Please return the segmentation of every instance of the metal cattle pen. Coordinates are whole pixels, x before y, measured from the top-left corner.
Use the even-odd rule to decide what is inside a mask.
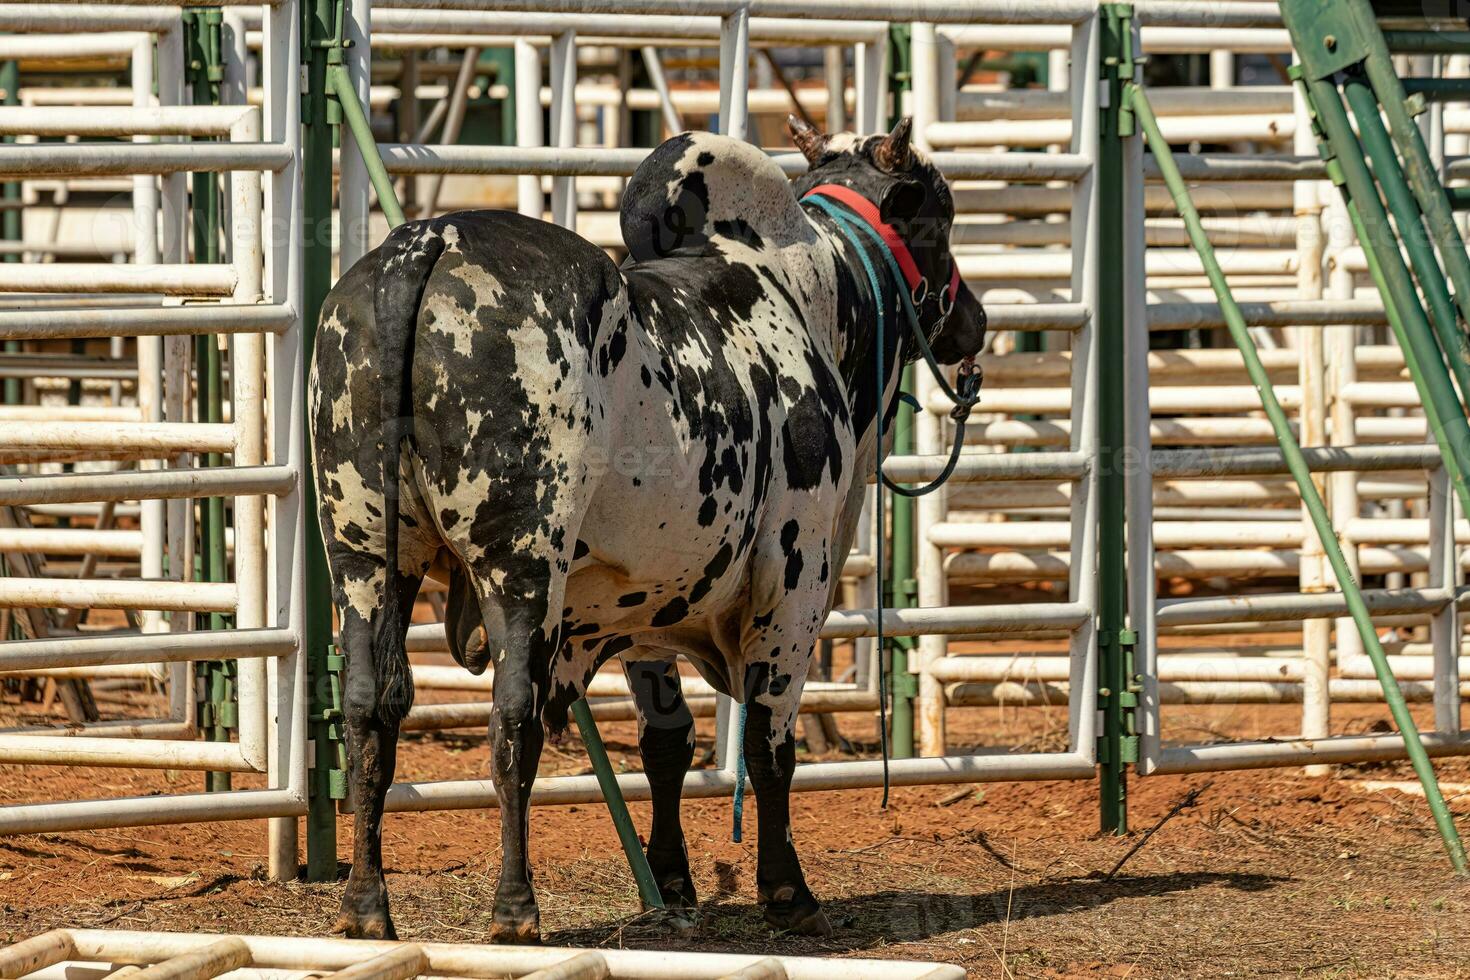
[[[143,612],[142,632],[31,639],[0,644],[0,673],[170,663],[173,716],[164,723],[90,727],[81,734],[0,733],[0,762],[167,767],[263,774],[268,788],[123,801],[71,801],[0,808],[0,832],[271,817],[271,874],[296,874],[296,817],[310,813],[311,874],[335,873],[334,814],[340,798],[330,610],[310,533],[299,388],[313,311],[333,279],[332,167],[340,171],[336,258],[343,269],[374,244],[397,201],[373,184],[422,177],[418,213],[431,213],[451,175],[516,175],[520,210],[541,216],[546,177],[553,221],[593,233],[577,183],[630,176],[646,150],[579,144],[578,45],[718,44],[720,90],[694,101],[656,73],[648,102],[674,127],[682,112],[713,111],[727,134],[750,138],[750,58],[755,45],[854,45],[854,129],[876,131],[903,110],[956,189],[960,270],[985,298],[1001,349],[989,357],[983,411],[949,489],[924,499],[892,531],[912,538],[912,589],[902,568],[883,622],[894,647],[896,705],[912,706],[918,755],[892,762],[895,785],[1103,776],[1104,825],[1126,827],[1125,774],[1399,758],[1398,736],[1329,737],[1332,703],[1381,697],[1319,542],[1297,502],[1239,353],[1212,349],[1150,350],[1150,335],[1227,326],[1183,225],[1157,216],[1170,204],[1140,137],[1117,132],[1118,104],[1099,98],[1125,30],[1147,51],[1289,52],[1291,43],[1275,4],[1136,3],[1132,22],[1090,0],[911,2],[908,90],[890,80],[892,4],[710,0],[309,3],[306,38],[297,2],[226,9],[225,106],[184,105],[179,7],[0,5],[0,30],[105,31],[81,50],[118,50],[133,59],[132,107],[101,115],[70,109],[0,108],[0,132],[26,138],[131,136],[136,144],[26,144],[0,149],[0,179],[128,175],[136,221],[131,263],[0,265],[0,289],[61,297],[0,297],[3,338],[137,337],[137,404],[0,410],[4,461],[140,460],[139,470],[0,477],[0,505],[140,504],[138,535],[38,529],[0,531],[0,551],[97,552],[104,540],[139,560],[140,579],[0,579],[0,606],[123,607]],[[1354,278],[1372,259],[1323,227],[1334,218],[1303,97],[1291,86],[1224,88],[1153,89],[1163,139],[1268,147],[1272,152],[1178,153],[1179,169],[1217,204],[1202,225],[1237,242],[1223,262],[1258,340],[1264,367],[1296,421],[1309,465],[1326,476],[1334,518],[1359,573],[1420,577],[1412,588],[1367,590],[1368,608],[1408,631],[1429,625],[1428,647],[1408,640],[1390,657],[1410,699],[1435,701],[1433,752],[1460,753],[1460,558],[1447,472],[1431,446],[1397,348],[1355,342],[1388,322],[1382,303],[1357,296]],[[348,134],[367,139],[384,95],[373,79],[372,52],[376,46],[467,51],[438,117],[379,147],[385,174]],[[992,750],[948,754],[951,705],[1066,703],[1066,748],[1047,752]],[[1287,739],[1199,746],[1166,743],[1163,704],[1301,701],[1302,729]],[[473,53],[492,44],[514,48],[515,146],[457,144]],[[228,263],[187,262],[184,173],[229,173]],[[238,742],[194,742],[191,661],[240,659]],[[189,409],[186,335],[230,336],[231,421],[200,422]],[[947,404],[920,371],[912,451],[888,458],[889,477],[917,484],[938,475],[948,450]],[[235,496],[231,580],[191,582],[192,509],[180,500]],[[1046,52],[1050,90],[992,91],[958,81],[957,48]],[[389,811],[494,806],[489,779],[396,784]],[[1298,579],[1302,594],[1158,598],[1159,578]],[[880,786],[880,761],[800,764],[793,788],[815,790]],[[735,791],[734,717],[718,712],[718,766],[690,773],[685,794],[705,798]],[[873,712],[879,693],[872,683],[812,685],[808,710]],[[1264,631],[1303,617],[1301,646],[1236,649],[1201,641],[1233,629]],[[597,776],[539,779],[533,803],[582,803],[603,799]],[[482,725],[488,704],[418,706],[407,728]],[[822,636],[839,641],[873,637],[874,609],[834,610]],[[951,603],[950,590],[1039,582],[1027,601]],[[631,718],[621,677],[594,682],[594,714]],[[485,691],[489,685],[419,665],[419,684]],[[234,630],[191,631],[187,613],[233,613]],[[411,651],[445,650],[441,625],[412,631]],[[250,51],[259,50],[261,108],[247,107]],[[1444,114],[1440,145],[1463,139],[1466,119]],[[542,51],[548,59],[550,126],[541,133]],[[627,799],[648,798],[641,774],[616,777]],[[848,573],[873,583],[872,557],[855,552]],[[842,84],[824,94],[829,114],[848,112]],[[203,467],[188,454],[231,453],[231,466]],[[696,714],[716,710],[710,690],[697,688]],[[792,174],[806,163],[791,152],[776,158]],[[406,68],[399,95],[421,84]],[[1034,641],[1052,652],[1014,653]]]

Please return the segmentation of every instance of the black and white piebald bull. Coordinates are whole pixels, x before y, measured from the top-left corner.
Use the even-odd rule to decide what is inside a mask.
[[[758,893],[773,926],[814,934],[831,930],[800,869],[790,833],[788,804],[798,704],[817,634],[832,604],[874,457],[880,406],[890,404],[903,362],[917,357],[899,291],[911,291],[919,322],[940,360],[952,364],[982,347],[985,313],[956,276],[947,241],[954,207],[943,177],[910,143],[907,120],[886,136],[822,135],[793,121],[793,134],[812,166],[795,184],[757,147],[721,136],[686,132],[655,149],[627,186],[622,224],[631,260],[621,268],[575,233],[507,211],[466,212],[403,225],[341,277],[324,304],[309,393],[321,511],[346,657],[345,705],[356,828],[353,865],[336,928],[352,936],[393,937],[381,862],[380,828],[399,726],[414,695],[404,648],[410,609],[426,573],[447,566],[450,647],[472,673],[493,666],[492,775],[500,801],[503,855],[491,940],[535,942],[540,928],[527,855],[528,801],[546,730],[556,735],[600,663],[621,656],[643,717],[639,743],[654,798],[648,856],[666,903],[695,904],[678,810],[683,779],[693,757],[692,718],[679,693],[673,656],[684,654],[713,686],[749,705],[744,747],[758,805]],[[876,245],[847,237],[830,215],[800,197],[813,189],[886,234],[904,266],[897,277]],[[883,392],[877,389],[877,306],[886,309]],[[876,296],[858,248],[878,270]]]

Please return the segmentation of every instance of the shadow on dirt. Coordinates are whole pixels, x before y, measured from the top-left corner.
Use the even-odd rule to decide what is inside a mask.
[[[1212,886],[1258,893],[1292,880],[1288,877],[1246,873],[1197,873],[1120,876],[1111,880],[1062,879],[970,894],[886,891],[831,900],[823,904],[836,932],[828,941],[787,937],[793,948],[777,952],[860,950],[887,943],[919,940],[996,923],[1071,914],[1100,908],[1120,899],[1153,898]],[[701,949],[719,950],[726,941],[731,949],[749,949],[751,941],[781,942],[783,937],[772,937],[756,904],[715,901],[701,902],[698,935]],[[612,944],[662,946],[675,939],[654,916],[641,916],[604,927],[559,931],[545,937],[553,945],[598,946]]]

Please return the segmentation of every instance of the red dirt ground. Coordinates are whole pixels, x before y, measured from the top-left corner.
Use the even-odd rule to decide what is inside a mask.
[[[638,916],[636,894],[606,814],[597,806],[540,807],[533,815],[533,858],[546,938],[550,943],[923,958],[962,964],[972,976],[1470,976],[1470,883],[1452,878],[1422,799],[1399,791],[1367,791],[1366,780],[1413,780],[1405,765],[1338,767],[1331,778],[1309,779],[1292,769],[1134,780],[1131,810],[1135,831],[1153,826],[1191,789],[1201,790],[1197,805],[1174,816],[1110,879],[1107,873],[1141,837],[1098,836],[1094,783],[992,783],[956,801],[956,786],[897,789],[886,813],[876,791],[806,794],[794,798],[794,833],[811,883],[838,925],[826,942],[772,937],[754,905],[754,827],[741,845],[731,843],[729,800],[690,801],[683,810],[703,913],[698,933],[685,940]],[[0,840],[0,941],[60,926],[323,935],[334,916],[342,884],[276,884],[264,880],[264,827],[254,822],[50,835]],[[388,816],[384,846],[396,921],[402,938],[481,942],[487,933],[498,854],[498,820],[492,811]],[[190,773],[0,767],[0,802],[196,791],[203,777]],[[1041,745],[1059,738],[1062,710],[974,708],[952,712],[952,740]],[[478,733],[441,733],[405,737],[399,773],[403,778],[455,778],[484,774],[488,750]],[[1170,730],[1196,739],[1200,730],[1290,734],[1298,708],[1171,709]],[[1440,767],[1462,825],[1470,833],[1470,760],[1446,760]],[[615,762],[637,765],[631,724],[607,724],[604,731]],[[587,771],[580,747],[573,741],[547,753],[542,773]],[[1336,728],[1360,732],[1381,723],[1382,707],[1338,708]],[[847,715],[841,725],[849,738],[872,738],[871,721]],[[14,723],[16,704],[0,707],[0,722]],[[647,807],[633,804],[634,819],[646,829]],[[348,854],[350,829],[343,819],[341,853]]]

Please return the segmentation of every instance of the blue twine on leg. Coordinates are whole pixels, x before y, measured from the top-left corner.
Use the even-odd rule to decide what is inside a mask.
[[[734,790],[732,840],[737,843],[742,842],[742,831],[746,778],[746,761],[744,751],[744,739],[746,724],[747,706],[744,702],[738,705],[737,725],[738,739],[735,747],[736,759],[736,786]]]

